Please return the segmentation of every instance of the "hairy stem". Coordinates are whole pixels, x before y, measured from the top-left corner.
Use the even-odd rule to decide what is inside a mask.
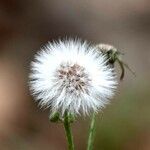
[[[88,139],[87,150],[93,150],[93,146],[95,133],[95,125],[96,115],[94,112],[92,115],[91,123],[89,131],[89,135]]]
[[[72,137],[71,126],[70,124],[68,112],[66,110],[64,117],[64,126],[66,134],[67,142],[68,140],[68,150],[74,150],[73,135]]]

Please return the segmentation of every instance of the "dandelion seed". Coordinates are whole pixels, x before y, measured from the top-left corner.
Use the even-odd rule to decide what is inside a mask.
[[[52,112],[59,112],[63,115],[66,110],[72,114],[78,114],[80,113],[87,114],[92,111],[96,112],[107,104],[114,94],[117,84],[115,72],[113,68],[108,65],[106,58],[102,53],[97,52],[97,48],[88,44],[87,42],[83,42],[79,40],[64,40],[66,41],[61,41],[49,43],[35,55],[35,60],[31,64],[31,68],[30,81],[29,83],[31,92],[42,107],[49,107]]]

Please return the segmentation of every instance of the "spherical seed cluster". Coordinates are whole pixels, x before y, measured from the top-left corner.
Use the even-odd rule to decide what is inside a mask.
[[[30,81],[29,83],[31,92],[42,107],[48,107],[51,109],[52,113],[57,111],[63,114],[66,110],[73,114],[78,114],[80,113],[87,114],[92,111],[96,112],[97,111],[108,103],[110,98],[113,96],[117,85],[115,72],[113,68],[108,65],[105,55],[98,51],[96,47],[91,46],[86,42],[82,42],[79,40],[66,40],[52,43],[48,43],[44,49],[43,49],[35,55],[35,60],[31,64],[31,68]]]

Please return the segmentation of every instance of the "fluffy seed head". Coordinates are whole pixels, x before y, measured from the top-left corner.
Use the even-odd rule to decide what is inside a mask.
[[[31,68],[30,81],[29,83],[31,92],[42,107],[50,107],[51,111],[54,112],[58,111],[63,115],[66,110],[73,114],[77,114],[82,112],[83,114],[87,114],[91,111],[96,111],[101,108],[105,106],[113,95],[116,88],[116,78],[114,69],[109,66],[107,62],[106,57],[101,53],[97,51],[97,48],[90,45],[86,42],[83,42],[79,40],[68,40],[50,43],[49,43],[40,51],[35,56],[35,60],[31,64]]]

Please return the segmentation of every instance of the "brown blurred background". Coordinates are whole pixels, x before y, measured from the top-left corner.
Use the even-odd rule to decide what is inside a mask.
[[[34,1],[28,0],[0,0],[0,150],[63,150],[67,149],[66,142],[62,125],[49,123],[48,118],[49,111],[44,111],[39,109],[33,99],[30,95],[28,89],[28,80],[29,66],[35,52],[49,40],[52,40],[65,37],[79,37],[87,40],[93,43],[97,43],[101,42],[115,45],[121,52],[126,54],[122,57],[136,73],[136,78],[127,70],[124,81],[120,83],[117,94],[112,103],[97,116],[97,129],[94,150],[150,150],[150,84],[149,80],[150,72],[150,0],[89,0],[78,0],[74,1],[66,0],[38,0]],[[89,118],[78,118],[73,126],[73,130],[75,138],[76,149],[80,150],[84,150],[86,145]]]

